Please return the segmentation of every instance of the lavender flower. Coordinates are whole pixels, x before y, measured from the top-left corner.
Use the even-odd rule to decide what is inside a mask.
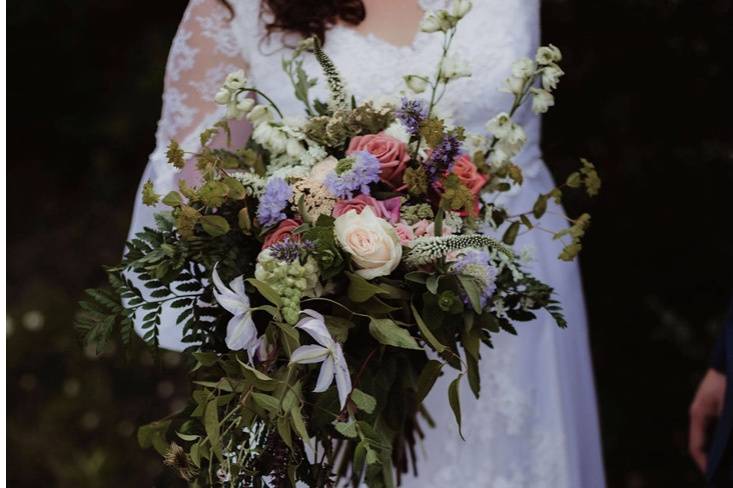
[[[309,240],[299,241],[288,237],[270,246],[270,255],[281,262],[292,263],[301,256],[302,252],[314,251],[316,244]]]
[[[458,259],[452,266],[453,273],[461,274],[475,278],[481,286],[480,302],[482,309],[496,290],[497,269],[490,263],[490,256],[488,252],[484,250],[469,250],[461,255]],[[467,297],[464,297],[464,301],[468,303]]]
[[[284,211],[293,193],[288,184],[281,178],[275,177],[269,179],[266,185],[257,210],[257,218],[263,226],[268,227],[276,224],[286,218]]]
[[[329,191],[337,197],[344,199],[351,199],[357,191],[366,195],[370,194],[369,184],[374,183],[379,181],[380,164],[378,159],[373,155],[366,151],[359,151],[350,155],[350,157],[340,161],[335,171],[328,174],[325,179],[324,184]]]
[[[460,155],[461,149],[461,142],[454,136],[446,135],[440,143],[432,151],[429,159],[425,164],[427,172],[431,179],[443,174],[451,169],[456,158]]]
[[[427,116],[427,109],[426,109],[424,100],[410,100],[402,97],[401,106],[396,112],[396,116],[405,127],[408,133],[415,135],[418,133],[420,125]]]

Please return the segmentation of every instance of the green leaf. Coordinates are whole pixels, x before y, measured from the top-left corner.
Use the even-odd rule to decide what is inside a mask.
[[[204,215],[199,221],[202,226],[204,231],[213,237],[216,237],[224,235],[229,232],[230,228],[229,224],[224,217],[217,215]]]
[[[481,314],[482,310],[480,297],[481,293],[480,287],[475,278],[459,274],[457,276],[463,288],[466,293],[473,308],[476,314]]]
[[[162,203],[172,207],[178,207],[182,202],[181,195],[175,191],[171,191],[162,199]]]
[[[407,330],[398,326],[395,322],[390,319],[377,319],[371,318],[369,329],[372,336],[378,341],[383,344],[402,348],[420,350],[421,348]]]
[[[473,316],[470,312],[467,312],[467,316],[471,318],[471,322],[467,322],[462,331],[461,338],[465,349],[474,359],[479,360],[480,334],[480,328],[477,326],[472,326]]]
[[[459,430],[459,434],[464,441],[465,439],[462,434],[461,427],[461,412],[459,394],[459,388],[461,376],[459,375],[456,379],[451,382],[448,393],[450,406],[454,414]]]
[[[290,424],[287,417],[279,417],[277,423],[277,430],[279,435],[285,444],[292,450],[293,448],[293,444]]]
[[[413,304],[411,304],[411,309],[414,316],[419,329],[422,335],[425,339],[439,354],[445,352],[446,346],[439,342],[437,338],[433,334],[428,327],[420,315],[417,311]]]
[[[279,402],[275,397],[262,393],[254,392],[256,393],[252,393],[252,397],[257,405],[258,405],[274,415],[280,414],[280,406]]]
[[[303,419],[302,414],[299,407],[291,409],[290,413],[293,426],[295,430],[299,436],[304,442],[308,442],[309,438],[305,423]]]
[[[353,421],[349,422],[337,422],[333,424],[337,432],[348,438],[356,438],[358,434],[357,433],[356,422]]]
[[[467,370],[467,375],[470,387],[476,398],[478,399],[480,394],[480,377],[478,365],[478,361],[474,358],[470,356],[466,358]]]
[[[361,303],[365,302],[377,294],[389,294],[389,292],[371,283],[357,274],[346,272],[350,282],[347,293],[350,300],[356,303]]]
[[[426,284],[427,279],[429,275],[427,273],[420,271],[413,271],[404,275],[405,280],[413,282],[420,284]]]
[[[418,403],[423,401],[432,388],[441,373],[443,365],[440,361],[434,360],[429,360],[421,372],[417,380],[416,400]]]
[[[508,245],[513,245],[515,242],[519,231],[521,226],[521,222],[515,221],[509,227],[505,233],[502,239],[503,242]]]
[[[437,274],[434,274],[429,276],[426,280],[426,287],[430,293],[434,294],[434,295],[438,293],[439,282],[441,275]]]
[[[283,307],[282,306],[282,300],[278,293],[268,284],[262,281],[252,278],[245,280],[256,288],[261,295],[266,299],[272,303],[279,308]]]
[[[539,195],[536,200],[533,207],[533,214],[536,219],[540,219],[545,213],[547,209],[547,204],[549,196],[547,195]]]
[[[204,425],[211,447],[219,462],[223,462],[220,437],[220,427],[218,415],[218,406],[216,396],[207,403],[204,413]]]
[[[352,391],[350,396],[351,400],[355,403],[358,408],[369,414],[373,413],[377,403],[375,398],[359,389],[355,388]]]

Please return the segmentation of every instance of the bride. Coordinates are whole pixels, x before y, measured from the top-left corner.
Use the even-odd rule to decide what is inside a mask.
[[[418,448],[418,475],[403,477],[403,486],[427,488],[464,487],[603,488],[604,480],[594,388],[578,264],[559,261],[560,244],[544,233],[532,232],[518,240],[518,246],[533,250],[532,273],[555,287],[570,325],[562,331],[546,316],[520,328],[519,336],[500,335],[495,338],[496,349],[482,351],[482,397],[476,401],[468,391],[462,393],[465,442],[459,438],[446,395],[431,395],[425,402],[437,425]],[[443,0],[191,0],[174,39],[167,64],[162,114],[156,136],[157,143],[142,180],[152,179],[159,191],[176,187],[175,169],[166,163],[165,152],[169,140],[176,139],[188,152],[197,150],[198,134],[223,116],[212,99],[226,74],[242,67],[257,86],[264,88],[286,115],[296,117],[303,114],[280,62],[299,38],[315,34],[323,38],[325,51],[333,59],[357,99],[371,93],[395,94],[404,89],[404,74],[424,74],[440,55],[440,39],[420,32],[419,24],[425,10],[446,7]],[[498,91],[516,58],[533,55],[539,41],[539,0],[477,0],[461,24],[453,48],[471,64],[473,76],[454,82],[438,109],[469,130],[480,133],[489,115],[509,109],[511,97]],[[518,158],[526,180],[521,191],[508,197],[507,207],[525,210],[532,207],[536,195],[554,186],[540,151],[540,120],[527,110],[515,117],[528,133],[528,143]],[[182,349],[180,329],[164,318],[160,338],[162,348]],[[131,234],[153,224],[153,210],[136,202]],[[314,60],[308,58],[304,67],[311,77],[321,73]],[[547,215],[548,227],[561,227],[563,215]],[[324,100],[325,88],[321,82],[314,90]],[[243,125],[235,131],[244,138],[248,129]],[[445,392],[448,385],[437,385],[434,391]]]

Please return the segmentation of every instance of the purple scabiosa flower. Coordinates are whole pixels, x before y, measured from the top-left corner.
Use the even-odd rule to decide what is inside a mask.
[[[280,261],[288,263],[292,263],[301,256],[302,251],[303,252],[311,251],[315,249],[315,244],[311,241],[307,240],[299,241],[287,236],[287,237],[269,247],[271,256]]]
[[[420,125],[427,116],[427,111],[424,101],[418,99],[414,100],[410,100],[406,98],[402,98],[401,104],[400,108],[396,111],[396,116],[404,126],[408,133],[415,135],[418,133]]]
[[[277,223],[286,218],[284,210],[293,194],[292,190],[288,184],[281,178],[275,177],[269,179],[267,182],[257,210],[257,219],[263,226],[268,227]]]
[[[358,151],[353,153],[347,158],[340,161],[335,171],[328,174],[325,179],[324,184],[329,191],[336,197],[344,199],[351,199],[357,191],[366,195],[370,194],[369,184],[379,182],[380,165],[379,160],[373,155],[366,151]]]
[[[461,154],[461,142],[454,136],[446,135],[440,143],[432,151],[429,158],[425,164],[427,172],[431,179],[434,179],[446,172],[450,171],[456,159]]]
[[[481,288],[480,300],[482,308],[485,307],[488,301],[496,290],[497,269],[491,264],[489,252],[485,250],[470,250],[463,253],[453,264],[451,269],[454,273],[472,277],[477,280]],[[468,303],[467,297],[464,297],[464,301]]]

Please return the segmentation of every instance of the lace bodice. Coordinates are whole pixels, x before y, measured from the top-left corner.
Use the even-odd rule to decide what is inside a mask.
[[[293,89],[279,62],[297,41],[293,35],[275,34],[268,38],[264,37],[264,24],[259,0],[235,0],[230,2],[235,14],[233,18],[228,10],[217,0],[192,0],[185,13],[172,47],[167,66],[162,116],[157,130],[157,147],[151,158],[157,185],[172,185],[173,171],[166,167],[163,156],[168,141],[173,137],[187,149],[194,151],[199,131],[222,116],[221,108],[212,102],[213,97],[224,76],[235,68],[244,68],[256,86],[267,93],[287,116],[303,116],[303,108],[293,95]],[[453,82],[438,108],[441,113],[472,131],[481,132],[486,121],[498,112],[507,110],[511,104],[510,96],[499,91],[513,61],[523,56],[531,56],[538,42],[538,0],[479,0],[461,24],[452,51],[471,65],[473,76]],[[328,31],[324,48],[340,70],[352,94],[359,100],[397,97],[405,88],[402,77],[407,74],[431,74],[440,53],[441,35],[418,32],[410,46],[396,46],[373,35],[365,35],[345,25],[338,24]],[[539,120],[528,111],[519,115],[530,140],[518,161],[532,177],[539,163]],[[306,57],[304,67],[310,76],[320,78],[320,69],[313,57]],[[424,10],[444,7],[445,0],[420,0]],[[327,98],[325,83],[319,82],[313,90],[320,99]]]

